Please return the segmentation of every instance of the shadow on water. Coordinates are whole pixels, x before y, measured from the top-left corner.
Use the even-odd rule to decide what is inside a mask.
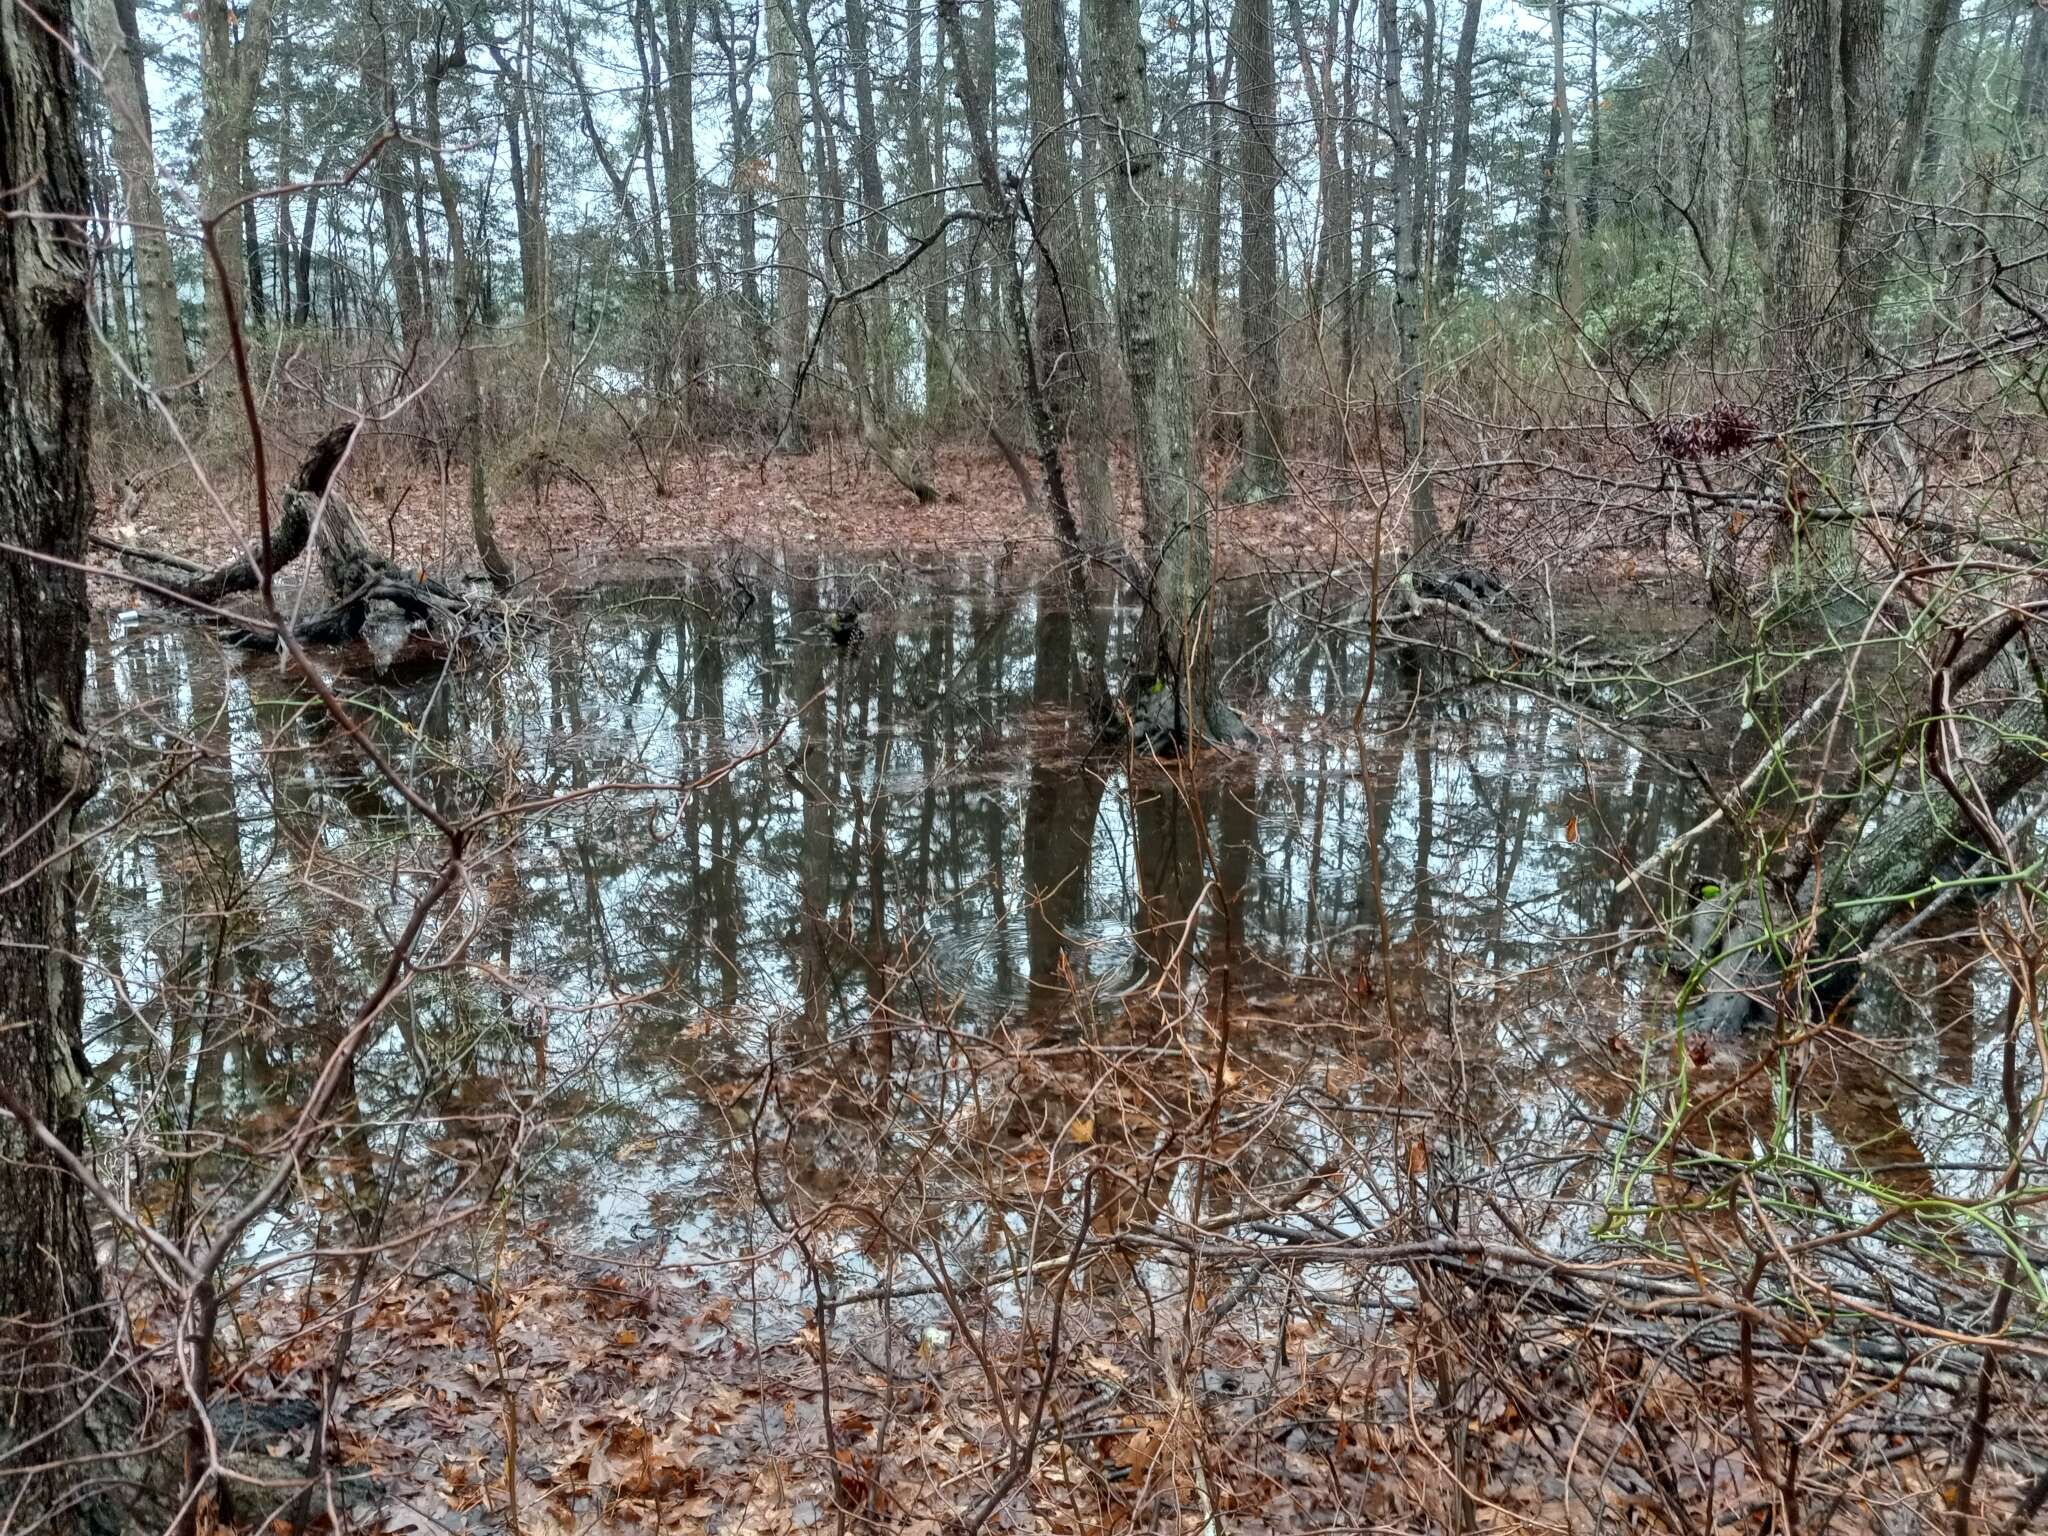
[[[831,1115],[857,1121],[898,1092],[947,1098],[945,1050],[897,1045],[905,1023],[1055,1042],[1117,1034],[1157,1049],[1159,1022],[1231,1000],[1253,1049],[1278,1053],[1325,1098],[1454,1105],[1481,1145],[1595,1139],[1634,1112],[1671,1000],[1631,940],[1650,915],[1614,884],[1616,850],[1646,851],[1698,817],[1698,792],[1660,760],[1536,695],[1434,685],[1382,657],[1360,732],[1351,723],[1369,661],[1362,644],[1262,597],[1240,597],[1218,622],[1217,651],[1262,747],[1187,769],[1085,755],[1077,640],[1069,616],[1027,594],[946,596],[866,618],[851,641],[816,584],[797,581],[743,605],[709,580],[660,591],[615,590],[551,620],[491,667],[348,686],[366,725],[439,804],[456,812],[592,792],[503,826],[480,846],[436,950],[464,960],[413,985],[350,1088],[364,1123],[420,1125],[403,1154],[517,1147],[521,1212],[605,1240],[686,1239],[736,1229],[747,1194],[735,1154],[770,1119],[755,1090],[779,1052],[830,1060]],[[287,1114],[380,964],[419,855],[418,827],[299,683],[270,661],[227,658],[206,631],[128,615],[102,621],[90,681],[110,750],[89,926],[94,1052],[108,1122],[169,1135],[230,1121],[252,1138]],[[1811,1134],[1925,1181],[1943,1088],[1981,1079],[1970,979],[1952,966],[1930,984],[1940,1022],[1870,1069],[1846,1065]],[[1293,1041],[1295,1020],[1369,999],[1383,1003],[1385,1079],[1340,1083]],[[775,744],[700,791],[668,788],[773,738]],[[830,1189],[836,1153],[821,1131],[800,1175]],[[781,1104],[771,1118],[796,1137],[804,1110]],[[1121,629],[1133,616],[1104,610],[1087,622]]]

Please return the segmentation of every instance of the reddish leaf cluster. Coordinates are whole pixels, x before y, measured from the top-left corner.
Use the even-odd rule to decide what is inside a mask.
[[[1651,440],[1660,453],[1674,459],[1694,462],[1719,458],[1742,451],[1752,445],[1760,431],[1755,415],[1734,402],[1721,400],[1703,412],[1663,419],[1649,429]]]

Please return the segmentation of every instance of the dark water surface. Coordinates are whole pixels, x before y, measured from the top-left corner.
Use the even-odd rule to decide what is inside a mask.
[[[603,593],[539,626],[501,658],[396,677],[338,676],[369,731],[436,804],[455,815],[550,799],[550,809],[491,822],[423,952],[447,963],[407,989],[352,1084],[364,1146],[416,1167],[429,1200],[437,1154],[512,1159],[513,1214],[596,1243],[745,1245],[751,1195],[740,1154],[763,1133],[754,1088],[778,1053],[808,1053],[871,1102],[876,1074],[930,1100],[925,1134],[950,1135],[945,1051],[876,1058],[897,1025],[1147,1043],[1139,1018],[1231,1005],[1248,1051],[1283,1060],[1321,1104],[1452,1106],[1471,1128],[1473,1161],[1588,1147],[1657,1107],[1672,995],[1634,941],[1652,915],[1640,891],[1616,889],[1616,851],[1648,852],[1707,808],[1682,759],[1721,766],[1733,735],[1668,729],[1621,741],[1579,710],[1524,691],[1425,681],[1382,656],[1362,710],[1369,657],[1356,633],[1260,595],[1240,595],[1217,627],[1218,666],[1262,743],[1179,776],[1152,764],[1084,757],[1074,625],[1032,596],[943,596],[864,616],[859,644],[837,645],[815,585],[760,586],[750,607],[701,582]],[[89,682],[109,761],[88,911],[89,1035],[106,1125],[140,1143],[186,1122],[236,1127],[200,1151],[232,1161],[282,1124],[369,989],[437,852],[418,819],[276,660],[227,654],[208,631],[131,613],[100,622]],[[1995,1138],[1982,1118],[1991,984],[1936,960],[1904,966],[1900,993],[1870,1015],[1883,1044],[1837,1064],[1796,1128],[1799,1156],[1916,1186],[1974,1189]],[[1333,1072],[1289,1021],[1385,1002],[1399,1071]],[[829,1189],[840,1152],[822,1114],[803,1171]],[[1294,1155],[1322,1162],[1373,1140],[1332,1148],[1325,1114]],[[325,1197],[314,1189],[279,1219],[310,1231]],[[773,1118],[794,1137],[806,1116],[784,1105]],[[677,788],[745,753],[715,784]]]

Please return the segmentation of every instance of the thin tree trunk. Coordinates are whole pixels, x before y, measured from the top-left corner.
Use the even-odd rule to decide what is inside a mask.
[[[1281,360],[1281,316],[1278,301],[1278,244],[1274,210],[1280,170],[1276,144],[1277,111],[1272,0],[1237,0],[1244,22],[1238,30],[1240,101],[1240,312],[1250,398],[1242,459],[1226,498],[1242,502],[1266,500],[1284,495],[1287,488],[1287,438]]]
[[[1435,278],[1438,295],[1445,299],[1456,293],[1461,279],[1470,156],[1474,69],[1482,0],[1465,0],[1457,50],[1453,62],[1451,140],[1442,234],[1439,242]]]
[[[1036,259],[1033,298],[1036,347],[1053,433],[1068,441],[1083,380],[1073,330],[1084,296],[1075,280],[1079,264],[1074,209],[1070,206],[1071,184],[1062,127],[1066,117],[1064,32],[1060,0],[1023,0],[1021,20],[1029,120],[1031,215]]]
[[[769,366],[771,352],[770,329],[760,287],[756,189],[756,146],[751,114],[752,74],[756,61],[754,34],[750,26],[744,63],[741,56],[737,31],[721,0],[705,10],[727,63],[727,104],[734,159],[734,194],[742,316],[748,359],[746,394],[750,406],[758,408],[761,400],[760,382]]]
[[[771,95],[775,126],[773,149],[776,196],[776,291],[778,374],[785,395],[776,447],[779,453],[801,453],[806,445],[801,404],[793,395],[810,345],[810,291],[808,199],[802,144],[804,113],[798,86],[797,48],[783,0],[768,0]]]
[[[120,179],[136,268],[136,281],[148,359],[147,377],[159,393],[167,392],[189,377],[178,295],[155,164],[147,83],[140,57],[133,0],[92,0],[89,13],[94,54],[99,65],[110,118],[113,156]]]
[[[482,415],[482,392],[474,331],[481,319],[481,302],[461,204],[459,185],[446,159],[439,96],[447,75],[467,67],[467,39],[459,29],[448,53],[433,59],[424,81],[423,95],[431,164],[447,231],[455,312],[455,337],[462,388],[461,455],[468,469],[468,496],[473,539],[486,573],[496,590],[507,591],[515,582],[514,566],[500,545],[488,497]]]
[[[1402,50],[1396,0],[1379,0],[1382,78],[1393,196],[1392,243],[1395,272],[1394,321],[1398,354],[1397,403],[1402,422],[1414,553],[1421,557],[1440,537],[1425,430],[1427,377],[1422,338],[1424,303],[1417,165],[1402,78]]]
[[[880,272],[888,263],[888,220],[884,213],[885,192],[880,162],[880,134],[877,122],[869,4],[864,0],[846,0],[844,12],[854,80],[857,141],[854,148],[861,198],[859,218],[872,271]],[[859,363],[866,371],[871,408],[879,423],[886,423],[893,391],[888,377],[886,343],[892,329],[890,289],[886,285],[858,302],[873,313],[861,315],[866,355]]]
[[[922,504],[936,503],[938,494],[922,464],[890,430],[875,391],[877,386],[865,367],[872,353],[866,334],[867,317],[861,299],[846,306],[848,324],[853,333],[852,361],[847,370],[865,444],[884,464],[898,482]],[[814,119],[818,137],[816,155],[826,218],[825,248],[833,280],[841,293],[853,286],[844,246],[847,225],[838,149],[831,116],[822,113]],[[821,99],[823,90],[814,39],[805,12],[785,8],[784,19],[799,46],[806,73],[806,81],[814,100]],[[773,0],[780,7],[789,7],[792,0]]]
[[[426,336],[425,304],[420,263],[399,172],[405,161],[404,146],[394,141],[380,149],[374,175],[390,263],[401,344],[407,357],[415,357]],[[374,2],[366,6],[365,22],[378,38],[377,75],[371,75],[370,55],[364,54],[362,83],[365,96],[378,102],[385,131],[397,131],[398,96],[390,50],[381,16]]]
[[[938,159],[939,130],[936,125],[942,99],[936,91],[942,68],[943,30],[935,30],[933,66],[928,77],[924,68],[922,15],[914,9],[906,18],[907,37],[906,84],[908,99],[904,154],[913,187],[930,191],[929,201],[922,205],[924,221],[933,226],[946,215]],[[950,388],[949,369],[929,340],[924,349],[922,389],[924,418],[928,426],[938,424],[945,415]],[[932,259],[939,270],[923,279],[921,327],[927,338],[944,333],[946,244],[941,243]]]
[[[674,282],[682,334],[685,397],[702,366],[698,304],[697,168],[694,137],[694,30],[698,12],[696,0],[663,0],[666,37],[668,139],[664,167]]]
[[[238,12],[225,0],[200,0],[201,108],[199,167],[200,198],[207,220],[217,220],[215,236],[220,262],[218,273],[209,262],[206,279],[209,348],[226,351],[229,315],[241,315],[247,276],[238,200],[243,196],[247,138],[255,91],[265,71],[272,39],[273,0],[254,0],[246,12]]]
[[[1210,56],[1207,79],[1210,102],[1207,113],[1199,245],[1197,255],[1196,291],[1201,334],[1196,349],[1197,364],[1192,381],[1197,442],[1204,450],[1220,436],[1220,407],[1227,394],[1221,299],[1223,226],[1223,189],[1226,176],[1224,146],[1225,103],[1235,77],[1235,37],[1239,22],[1235,10],[1225,46],[1222,69],[1217,69],[1213,54],[1213,7],[1205,6],[1203,39]]]
[[[1565,0],[1553,0],[1551,11],[1553,74],[1552,140],[1555,147],[1551,183],[1562,236],[1557,253],[1560,299],[1569,315],[1578,315],[1583,307],[1580,282],[1581,212],[1577,196],[1573,158],[1573,129],[1570,111],[1566,65]]]
[[[321,193],[317,188],[308,192],[302,217],[297,246],[295,279],[296,295],[293,323],[298,326],[309,325],[311,310],[311,274],[313,242]]]

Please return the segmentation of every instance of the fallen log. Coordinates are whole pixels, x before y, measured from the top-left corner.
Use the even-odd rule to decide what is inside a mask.
[[[381,629],[394,631],[398,640],[422,628],[438,642],[453,640],[473,608],[463,596],[420,571],[412,571],[375,552],[334,477],[358,429],[352,424],[334,428],[314,445],[282,497],[280,516],[271,531],[267,562],[261,545],[253,545],[234,559],[208,570],[126,545],[119,547],[125,569],[152,594],[188,604],[218,621],[217,603],[226,596],[254,591],[313,546],[329,605],[291,623],[292,636],[303,645],[345,645],[364,637],[382,604],[389,620]],[[227,626],[223,635],[232,644],[270,651],[281,643],[274,625]]]
[[[265,575],[274,575],[297,559],[305,551],[319,505],[358,428],[353,424],[333,428],[315,444],[282,497],[279,516],[271,531],[267,563],[262,542],[254,542],[234,559],[211,569],[199,568],[188,562],[123,545],[119,553],[128,572],[147,577],[155,586],[196,602],[214,604],[231,595],[259,590]]]

